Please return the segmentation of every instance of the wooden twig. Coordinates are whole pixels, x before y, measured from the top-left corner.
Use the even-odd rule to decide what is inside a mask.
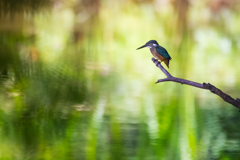
[[[153,58],[152,57],[152,61],[156,64],[157,67],[161,69],[161,70],[167,77],[168,78],[160,79],[155,83],[157,83],[169,81],[175,82],[188,85],[199,88],[204,89],[206,89],[219,96],[225,101],[231,104],[239,109],[239,113],[240,111],[240,100],[238,97],[236,100],[227,94],[223,92],[219,89],[213,85],[209,83],[203,83],[203,84],[187,80],[179,78],[173,77],[161,64],[157,59]]]

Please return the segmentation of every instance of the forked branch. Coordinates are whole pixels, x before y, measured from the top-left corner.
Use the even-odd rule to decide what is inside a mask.
[[[188,85],[199,88],[206,89],[219,96],[225,101],[231,104],[239,109],[239,113],[240,111],[240,99],[237,98],[236,100],[230,96],[223,92],[219,89],[209,83],[203,83],[203,84],[187,80],[179,78],[173,77],[161,64],[157,59],[153,58],[152,57],[152,61],[156,64],[157,67],[161,69],[161,70],[167,77],[168,78],[160,79],[155,83],[157,83],[169,81],[175,82]]]

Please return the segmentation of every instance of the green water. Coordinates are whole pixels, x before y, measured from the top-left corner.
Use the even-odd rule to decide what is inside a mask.
[[[155,83],[158,79],[166,77],[155,65],[151,60],[152,56],[148,49],[135,50],[151,39],[156,39],[160,45],[165,47],[172,58],[168,71],[174,76],[202,83],[211,83],[233,97],[240,98],[240,25],[239,6],[232,0],[227,6],[217,1],[208,2],[197,0],[187,4],[185,0],[173,1],[145,1],[135,0],[113,1],[101,0],[37,1],[22,1],[16,2],[0,1],[0,69],[0,160],[106,160],[160,160],[191,160],[216,159],[227,160],[240,158],[240,114],[237,109],[209,91],[171,82]]]

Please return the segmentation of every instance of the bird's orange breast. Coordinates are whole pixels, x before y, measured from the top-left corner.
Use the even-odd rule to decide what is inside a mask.
[[[150,50],[153,56],[159,60],[161,61],[165,61],[164,62],[167,66],[169,69],[169,59],[166,58],[157,53],[156,49],[155,48],[151,48]]]
[[[168,60],[159,54],[157,52],[155,48],[151,48],[150,50],[153,56],[162,61],[165,61]]]

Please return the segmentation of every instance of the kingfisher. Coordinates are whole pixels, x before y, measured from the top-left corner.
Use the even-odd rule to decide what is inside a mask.
[[[146,47],[150,48],[150,50],[153,56],[155,57],[162,62],[163,61],[169,69],[169,62],[171,59],[171,58],[167,51],[164,47],[160,46],[156,40],[151,40],[149,41],[144,45],[138,48],[137,49],[137,50],[142,48]]]

